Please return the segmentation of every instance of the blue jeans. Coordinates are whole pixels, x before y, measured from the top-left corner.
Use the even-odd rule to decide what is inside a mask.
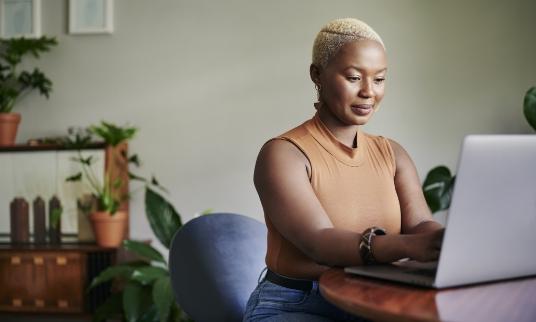
[[[309,291],[296,290],[278,285],[263,279],[252,293],[247,304],[243,321],[248,322],[260,321],[267,322],[285,321],[286,322],[318,322],[341,321],[352,321],[365,322],[365,319],[352,315],[341,310],[325,300],[320,293],[319,289],[319,285],[317,281],[313,281],[313,288]]]

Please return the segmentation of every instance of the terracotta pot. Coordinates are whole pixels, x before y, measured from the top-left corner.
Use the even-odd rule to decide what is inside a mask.
[[[90,215],[90,220],[92,224],[97,244],[102,247],[111,247],[115,248],[120,246],[125,236],[125,229],[128,217],[126,212],[122,211],[119,211],[112,215],[108,212],[95,212]]]
[[[0,146],[14,145],[19,124],[22,116],[18,113],[0,113]]]

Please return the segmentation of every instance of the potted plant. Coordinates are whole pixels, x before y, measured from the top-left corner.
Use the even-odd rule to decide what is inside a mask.
[[[536,129],[536,87],[531,87],[526,93],[524,99],[524,114],[527,121],[535,131]]]
[[[120,209],[121,203],[127,199],[127,193],[122,193],[125,189],[126,180],[123,180],[118,173],[114,173],[114,166],[109,166],[102,181],[96,176],[92,166],[95,161],[92,156],[84,157],[79,148],[77,157],[72,159],[81,165],[81,171],[65,179],[70,182],[81,181],[83,178],[92,192],[97,204],[96,211],[90,213],[89,217],[91,221],[97,244],[104,247],[118,247],[124,238],[128,217],[126,211]],[[126,145],[128,140],[132,139],[136,133],[137,129],[133,127],[120,127],[110,123],[103,122],[99,125],[89,127],[89,132],[97,136],[101,139],[111,148],[116,149],[121,145]],[[125,153],[112,153],[112,160],[107,161],[112,163],[116,162],[126,164],[130,161],[134,162],[138,160],[136,156],[128,158]],[[86,144],[90,141],[87,137],[83,139],[77,138],[79,144]]]
[[[98,322],[113,317],[128,321],[158,321],[167,322],[192,321],[175,302],[171,287],[171,283],[166,259],[158,250],[143,242],[132,240],[124,240],[123,247],[139,256],[142,260],[112,266],[101,272],[91,283],[90,290],[103,283],[113,280],[118,279],[124,284],[124,288],[119,292],[113,293],[102,305],[98,307],[93,317],[93,321]],[[154,234],[165,248],[169,249],[174,234],[182,225],[181,217],[172,205],[158,192],[147,185],[145,189],[145,203],[146,215]]]
[[[21,71],[17,70],[17,66],[21,63],[23,58],[29,54],[38,59],[40,54],[48,51],[53,46],[57,45],[55,38],[49,38],[44,36],[36,39],[21,38],[5,39],[0,39],[0,145],[13,145],[15,140],[18,127],[21,117],[19,113],[13,113],[12,111],[15,105],[21,98],[36,88],[40,94],[48,98],[49,94],[52,90],[52,82],[37,67],[30,71],[25,70]]]

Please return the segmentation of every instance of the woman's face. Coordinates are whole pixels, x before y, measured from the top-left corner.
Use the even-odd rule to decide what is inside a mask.
[[[387,66],[386,55],[382,45],[375,41],[369,40],[360,40],[345,44],[330,61],[323,70],[319,70],[316,79],[312,72],[313,81],[321,86],[320,97],[322,108],[327,110],[339,121],[346,125],[363,125],[367,123],[378,106],[384,95],[385,79]]]

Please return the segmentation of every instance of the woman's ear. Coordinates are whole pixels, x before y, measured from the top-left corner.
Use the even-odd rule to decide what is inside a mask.
[[[318,88],[320,85],[320,71],[321,73],[320,67],[317,66],[313,64],[311,64],[310,67],[310,75],[311,79],[315,84]]]

